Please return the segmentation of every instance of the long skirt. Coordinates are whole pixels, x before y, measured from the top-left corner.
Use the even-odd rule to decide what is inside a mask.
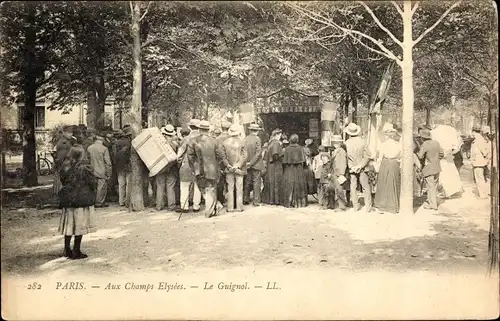
[[[307,186],[307,194],[311,195],[316,194],[317,190],[317,186],[315,177],[314,173],[309,167],[305,167],[304,169],[304,173],[306,178]]]
[[[386,211],[396,213],[399,211],[400,199],[401,176],[400,169],[400,163],[395,159],[391,159],[383,158],[380,167],[378,175],[377,186],[374,203],[375,203],[375,207],[382,211]]]
[[[275,205],[279,205],[283,204],[282,199],[283,177],[283,168],[281,162],[275,162],[268,165],[265,177],[265,192],[263,196],[263,201],[268,204]]]
[[[284,165],[283,188],[283,198],[284,202],[283,205],[287,207],[303,207],[307,206],[307,180],[305,170],[302,164],[298,164]]]
[[[88,206],[90,207],[72,208],[63,208],[58,230],[62,234],[67,236],[76,235],[83,235],[97,231],[93,223],[94,210],[94,206]]]
[[[439,178],[439,182],[445,194],[445,197],[449,197],[461,191],[462,187],[461,179],[458,171],[453,159],[453,156],[449,156],[446,158],[440,160],[441,170]]]

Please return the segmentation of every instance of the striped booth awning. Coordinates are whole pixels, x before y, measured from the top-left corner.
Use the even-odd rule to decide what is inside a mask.
[[[291,89],[286,88],[268,96],[256,98],[255,111],[257,114],[268,113],[305,113],[320,112],[321,110],[319,99],[319,96],[314,96],[306,95]]]

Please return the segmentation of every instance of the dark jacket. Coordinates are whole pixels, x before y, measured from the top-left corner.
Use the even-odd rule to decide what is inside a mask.
[[[130,138],[126,137],[123,137],[115,141],[114,150],[114,161],[116,168],[117,172],[130,172],[131,170],[130,164],[131,142]]]
[[[75,208],[86,207],[95,205],[96,191],[97,183],[89,162],[85,161],[71,165],[65,161],[62,165],[61,171],[59,171],[61,182],[63,186],[59,193],[60,208]]]
[[[261,140],[258,136],[254,135],[250,135],[245,137],[244,142],[247,154],[248,169],[253,169],[261,171],[263,170],[263,166],[262,151]]]
[[[417,155],[419,158],[425,160],[425,164],[423,168],[422,173],[424,177],[437,174],[441,172],[440,159],[440,150],[441,150],[439,142],[432,140],[427,140],[423,142]]]
[[[190,166],[196,177],[197,175],[201,176],[209,180],[214,180],[218,181],[220,176],[220,169],[216,154],[216,142],[215,138],[203,133],[193,139],[192,146],[188,151],[188,158]]]

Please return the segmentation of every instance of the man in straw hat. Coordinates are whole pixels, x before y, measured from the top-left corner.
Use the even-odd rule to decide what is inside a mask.
[[[474,125],[472,129],[472,134],[474,139],[471,146],[471,154],[470,158],[473,168],[474,178],[478,191],[479,198],[487,198],[490,194],[490,190],[489,186],[486,182],[486,174],[487,168],[490,162],[491,156],[491,150],[490,146],[482,135],[480,126]]]
[[[422,144],[417,154],[418,158],[425,161],[425,165],[422,170],[422,175],[426,183],[427,189],[427,204],[424,204],[424,208],[437,211],[438,207],[437,196],[437,190],[439,175],[441,171],[440,160],[440,153],[441,147],[438,141],[432,139],[430,130],[426,128],[420,129],[420,137],[422,141]]]
[[[189,131],[188,135],[188,129],[182,129],[181,134],[187,135],[183,138],[177,153],[178,164],[180,168],[179,172],[180,184],[180,212],[187,212],[189,209],[189,203],[192,203],[193,211],[198,212],[200,209],[201,193],[196,181],[194,173],[188,160],[188,156],[190,149],[193,154],[195,149],[192,145],[194,140],[199,134],[199,130],[200,120],[196,119],[192,119],[188,124]],[[196,162],[193,166],[197,166]]]
[[[107,207],[106,200],[107,191],[108,187],[108,180],[110,179],[112,172],[112,165],[108,148],[104,146],[104,142],[105,138],[103,133],[97,133],[95,142],[89,146],[87,150],[90,163],[97,181],[96,200],[96,207]]]
[[[361,128],[356,124],[351,122],[344,130],[344,131],[350,138],[346,140],[345,144],[347,152],[348,165],[350,173],[350,191],[351,201],[353,205],[354,211],[360,211],[360,206],[358,200],[357,188],[359,183],[362,188],[364,197],[365,209],[368,213],[372,211],[372,198],[370,182],[367,173],[369,170],[367,167],[371,158],[367,143],[363,138],[359,136],[361,132]]]
[[[188,151],[188,158],[190,166],[196,178],[196,181],[205,200],[205,217],[208,218],[216,214],[217,206],[216,188],[220,177],[220,170],[217,158],[215,153],[216,145],[216,141],[213,137],[209,135],[210,127],[210,123],[207,121],[201,121],[199,125],[199,130],[200,134],[196,137],[193,140]]]
[[[216,139],[216,153],[220,168],[221,168],[221,177],[218,183],[217,188],[217,198],[222,204],[226,204],[226,199],[227,187],[225,173],[225,168],[224,164],[222,160],[223,158],[222,143],[229,137],[228,130],[231,125],[228,121],[224,120],[221,123],[221,133]]]
[[[156,175],[155,183],[156,193],[156,209],[159,211],[163,209],[165,201],[165,191],[166,193],[168,211],[169,210],[173,211],[178,203],[178,196],[176,191],[176,187],[178,179],[178,168],[176,163],[170,163]],[[168,123],[166,126],[162,127],[160,131],[168,144],[176,154],[178,147],[178,143],[174,126]]]
[[[119,205],[124,206],[128,206],[130,199],[129,201],[131,167],[130,162],[131,145],[132,129],[131,127],[127,127],[122,130],[121,137],[115,142],[114,147],[114,155],[117,173],[118,185],[118,195]]]
[[[247,153],[243,140],[239,137],[240,133],[239,126],[232,124],[228,131],[229,137],[223,142],[221,147],[223,156],[222,161],[225,168],[226,179],[228,191],[227,194],[227,211],[230,212],[236,211],[240,212],[243,211],[243,180],[246,173]]]
[[[250,191],[253,190],[253,206],[259,206],[261,201],[261,186],[263,165],[262,154],[262,143],[260,138],[258,135],[261,128],[256,124],[250,124],[248,128],[250,133],[249,135],[245,137],[244,142],[247,154],[247,175],[244,184],[244,203],[249,204],[250,202]]]

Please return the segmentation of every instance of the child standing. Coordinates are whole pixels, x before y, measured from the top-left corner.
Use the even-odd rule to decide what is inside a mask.
[[[328,160],[329,160],[329,156],[328,152],[325,151],[325,147],[320,145],[318,149],[319,153],[313,158],[312,165],[312,170],[313,170],[316,182],[317,190],[319,205],[322,206],[323,194],[322,184],[320,184],[320,181],[323,164],[322,157],[324,155],[326,155]]]

